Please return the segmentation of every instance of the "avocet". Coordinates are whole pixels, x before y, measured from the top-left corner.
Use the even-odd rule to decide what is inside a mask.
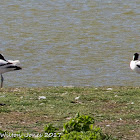
[[[133,55],[133,59],[130,63],[130,68],[137,73],[140,73],[140,61],[137,59],[139,59],[139,55],[140,54],[136,53]]]
[[[1,89],[3,87],[3,83],[4,79],[2,74],[6,72],[14,71],[16,70],[20,70],[23,69],[19,66],[17,65],[20,63],[19,60],[11,61],[13,60],[7,60],[2,56],[4,55],[0,54],[0,68],[1,82]]]

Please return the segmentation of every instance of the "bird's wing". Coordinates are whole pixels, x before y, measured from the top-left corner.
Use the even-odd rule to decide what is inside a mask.
[[[1,53],[0,55],[0,59],[6,61],[7,61]]]
[[[12,61],[14,60],[9,60],[7,61],[1,53],[0,56],[0,66],[2,66],[10,64],[14,66],[18,65],[19,63],[20,65],[20,61],[18,60]]]
[[[139,60],[136,64],[137,67],[140,68],[140,62]]]
[[[139,68],[140,68],[140,65],[135,65]]]
[[[0,66],[5,66],[3,65],[12,64],[4,60],[0,59]]]

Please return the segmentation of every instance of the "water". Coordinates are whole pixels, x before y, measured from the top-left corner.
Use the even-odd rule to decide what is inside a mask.
[[[140,77],[129,69],[129,63],[131,60],[134,53],[139,52],[140,36],[140,0],[134,0],[133,1],[127,0],[123,1],[119,0],[116,1],[112,0],[66,0],[23,0],[25,1],[17,0],[1,0],[0,3],[0,52],[8,59],[19,59],[23,68],[23,71],[12,72],[4,74],[5,80],[4,87],[33,87],[56,86],[111,86],[115,85],[124,86],[136,86],[140,85]]]

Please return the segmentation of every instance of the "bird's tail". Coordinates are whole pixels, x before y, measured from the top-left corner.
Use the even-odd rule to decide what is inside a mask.
[[[13,64],[15,66],[20,64],[20,61],[18,60],[13,60],[15,61],[11,60],[8,60],[8,62]]]

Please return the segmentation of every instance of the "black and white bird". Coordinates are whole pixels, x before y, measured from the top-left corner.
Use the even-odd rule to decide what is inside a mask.
[[[130,63],[130,68],[137,73],[140,73],[140,61],[137,59],[139,59],[139,55],[140,54],[136,53],[133,55],[133,59]]]
[[[1,89],[3,87],[3,83],[4,79],[2,75],[3,73],[17,70],[21,70],[22,68],[19,66],[18,65],[20,64],[19,60],[14,60],[16,61],[11,60],[7,60],[2,56],[4,55],[0,54],[0,68],[1,82]]]

